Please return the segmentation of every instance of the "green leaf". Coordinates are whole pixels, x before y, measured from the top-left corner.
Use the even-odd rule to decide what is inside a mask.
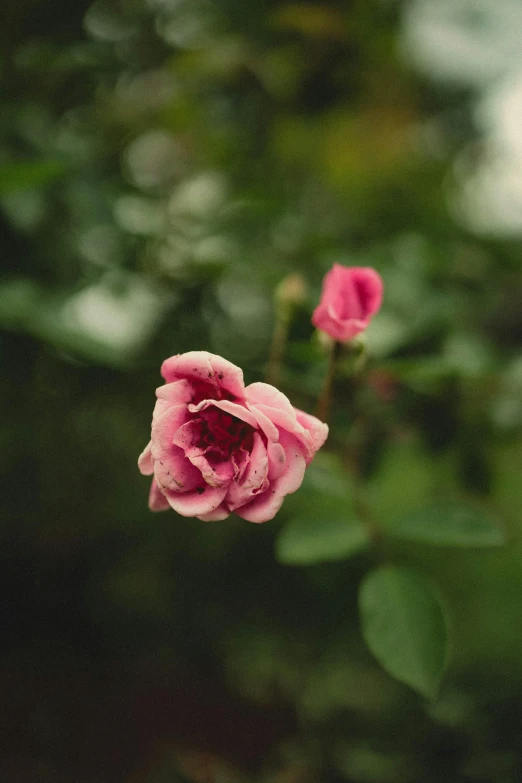
[[[63,175],[65,168],[64,164],[58,160],[45,160],[43,161],[34,161],[14,162],[6,164],[0,166],[0,194],[10,193],[14,191],[35,188],[43,186],[53,181]]]
[[[285,526],[276,543],[276,554],[279,561],[289,565],[304,565],[344,559],[365,549],[370,543],[370,537],[368,531],[359,521],[339,515],[339,509],[326,508],[322,506],[308,510],[298,517],[294,518]]]
[[[300,491],[286,500],[286,508],[290,510],[290,520],[280,534],[276,544],[276,556],[280,562],[290,565],[305,565],[347,558],[368,547],[371,542],[370,535],[366,527],[354,518],[351,482],[338,456],[327,452],[323,452],[318,454],[307,470]]]
[[[16,327],[25,326],[39,305],[41,298],[41,292],[38,286],[32,280],[25,278],[18,278],[0,283],[0,324],[4,327]]]
[[[307,497],[307,502],[323,507],[327,506],[339,516],[339,512],[343,507],[349,515],[352,509],[353,483],[351,478],[347,473],[339,456],[330,452],[319,452],[306,470],[302,486],[296,497],[300,498]]]
[[[401,538],[423,542],[435,545],[463,547],[482,547],[499,546],[505,543],[506,539],[505,533],[500,526],[483,511],[460,503],[436,503],[416,510],[396,520],[387,527],[389,533]]]
[[[439,600],[428,583],[418,575],[406,569],[391,567],[382,567],[373,571],[364,579],[359,592],[359,604],[363,636],[370,650],[387,672],[429,699],[436,698],[447,658],[447,628],[445,616]]]

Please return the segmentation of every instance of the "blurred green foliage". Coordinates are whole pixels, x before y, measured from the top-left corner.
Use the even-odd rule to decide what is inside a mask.
[[[3,0],[0,16],[0,237],[3,267],[0,282],[2,540],[0,577],[2,600],[0,771],[4,780],[151,783],[215,781],[400,783],[482,781],[514,783],[522,777],[521,542],[520,499],[522,400],[520,237],[522,229],[496,230],[465,212],[462,195],[488,157],[488,137],[478,110],[495,62],[505,77],[520,68],[519,50],[508,43],[518,12],[510,0],[488,6],[416,0],[295,0],[76,0]],[[234,518],[214,525],[146,510],[148,483],[137,471],[136,458],[147,441],[160,362],[176,352],[210,349],[243,366],[248,383],[265,377],[275,317],[273,292],[285,275],[302,274],[308,291],[293,314],[280,386],[297,406],[313,411],[327,364],[309,323],[323,276],[333,262],[376,267],[385,280],[385,305],[367,332],[369,359],[363,383],[354,383],[348,357],[339,369],[327,447],[274,521],[258,527]],[[452,652],[439,698],[428,704],[382,671],[363,643],[357,612],[357,588],[366,573],[383,561],[438,587],[447,608]],[[478,509],[479,522],[449,532],[472,549],[429,546],[450,543],[439,516],[418,536],[414,514],[432,503]],[[460,39],[462,55],[486,40],[485,60],[466,69],[454,43]],[[363,509],[380,532],[374,548],[358,526]],[[427,20],[442,37],[437,71]],[[315,543],[314,515],[326,515],[327,535]],[[355,525],[339,539],[335,528],[347,518]],[[498,544],[507,530],[508,546],[483,550],[484,540]],[[494,31],[504,58],[495,60]],[[319,545],[324,562],[310,562]]]

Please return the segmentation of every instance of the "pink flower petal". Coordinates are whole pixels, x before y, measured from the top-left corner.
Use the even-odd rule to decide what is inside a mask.
[[[170,505],[178,514],[187,517],[198,517],[202,515],[207,515],[215,511],[221,504],[227,492],[227,487],[210,487],[206,485],[195,491],[180,493],[168,493],[167,498]]]
[[[200,472],[202,477],[207,484],[212,487],[219,487],[228,486],[234,477],[234,469],[231,461],[223,461],[213,466],[205,454],[195,453],[195,449],[185,455]]]
[[[152,455],[154,462],[154,470],[156,479],[161,489],[179,492],[194,488],[200,480],[200,476],[198,472],[185,457],[183,452],[173,443],[175,434],[183,424],[189,414],[185,405],[171,407],[159,415],[153,414],[152,433]]]
[[[370,317],[376,313],[381,308],[383,297],[383,282],[381,277],[372,267],[352,267],[352,278],[360,300],[363,312],[366,317]]]
[[[201,445],[201,433],[202,425],[200,421],[191,420],[178,429],[173,438],[173,443],[183,450],[185,456],[199,472],[204,481],[210,486],[217,487],[228,485],[234,476],[234,467],[230,459],[217,462],[211,462],[208,457],[211,447],[207,445]]]
[[[278,428],[295,435],[299,439],[308,446],[310,442],[309,433],[299,424],[294,409],[290,414],[285,410],[261,404],[257,404],[256,409],[264,413]]]
[[[287,397],[275,387],[269,384],[262,382],[255,382],[246,387],[246,398],[248,402],[255,404],[261,404],[286,411],[291,416],[293,411],[293,407]]]
[[[305,458],[302,450],[302,446],[296,437],[281,431],[280,436],[280,442],[285,451],[286,459],[286,466],[282,475],[274,482],[273,487],[285,495],[294,493],[300,487],[303,480],[306,467]]]
[[[153,418],[152,433],[152,456],[154,460],[154,473],[159,486],[163,490],[169,490],[175,492],[181,492],[193,489],[201,482],[201,475],[185,456],[183,450],[174,444],[174,436],[180,428],[180,424],[187,416],[186,406],[173,406],[161,415]]]
[[[203,400],[196,405],[191,404],[187,407],[191,413],[196,413],[206,409],[210,406],[213,406],[243,421],[251,426],[255,429],[258,427],[256,420],[249,410],[242,405],[226,400]]]
[[[279,430],[266,414],[264,413],[254,404],[247,403],[249,409],[256,421],[259,427],[265,435],[269,442],[278,442],[279,438]]]
[[[362,318],[341,318],[336,310],[331,304],[326,307],[326,319],[328,323],[328,329],[326,330],[331,337],[342,342],[348,339],[352,339],[367,328],[370,321],[370,317]]]
[[[159,401],[154,408],[153,415],[151,432],[152,448],[152,454],[154,459],[158,459],[157,453],[160,448],[167,448],[172,444],[174,435],[190,418],[190,415],[186,405],[174,405],[162,410],[159,406]]]
[[[195,489],[202,481],[201,473],[186,457],[183,451],[179,448],[173,445],[163,459],[155,460],[154,472],[157,483],[162,490],[177,493],[181,493]]]
[[[296,437],[283,432],[281,432],[281,444],[285,450],[287,460],[285,470],[281,476],[269,485],[267,490],[245,505],[235,510],[236,514],[245,520],[257,523],[268,521],[273,518],[281,506],[286,495],[295,492],[302,483],[306,466],[305,460],[299,443]]]
[[[312,438],[310,432],[301,426],[297,420],[294,412],[291,418],[286,411],[259,404],[254,407],[258,415],[262,414],[274,424],[279,429],[279,433],[285,431],[294,435],[301,443],[305,451],[306,458],[310,461],[314,454],[314,447]]]
[[[155,407],[155,411],[156,415],[160,415],[170,407],[183,405],[185,406],[192,400],[193,392],[191,384],[185,380],[181,380],[166,384],[157,388],[156,393],[157,401]]]
[[[264,414],[271,423],[295,435],[302,443],[306,451],[306,457],[310,461],[315,451],[313,438],[309,429],[299,422],[296,409],[292,406],[288,398],[273,386],[263,383],[254,383],[249,385],[246,390],[247,400],[255,416],[254,405],[257,412]]]
[[[269,487],[265,492],[259,495],[249,503],[235,510],[235,514],[241,518],[254,523],[262,523],[273,519],[283,504],[284,499],[284,495],[279,494],[275,489]]]
[[[154,470],[151,447],[153,442],[149,441],[143,452],[140,455],[138,459],[138,465],[140,472],[144,475],[151,475]]]
[[[366,329],[372,317],[381,307],[383,295],[383,285],[381,277],[374,269],[367,267],[345,267],[335,263],[332,269],[324,276],[321,299],[312,316],[312,323],[334,339],[342,342],[352,339],[358,334]]]
[[[325,278],[325,285],[326,297],[329,298],[337,315],[340,320],[351,319],[361,319],[365,317],[365,311],[358,295],[358,291],[354,282],[353,275],[353,268],[348,268],[335,263],[332,269]]]
[[[225,391],[240,399],[244,399],[244,388],[243,373],[241,369],[219,356],[205,351],[193,351],[171,357],[163,362],[161,370],[162,376],[169,382],[181,379],[194,380],[210,384],[215,388],[217,399],[223,396],[220,392]]]
[[[235,474],[235,470],[233,465],[231,459],[214,458],[215,456],[210,450],[202,458],[200,470],[207,483],[211,486],[221,486],[230,483],[233,479]],[[194,462],[193,464],[198,464]]]
[[[268,458],[266,448],[260,435],[256,432],[254,435],[254,440],[248,467],[241,482],[234,481],[230,484],[226,498],[226,503],[231,510],[243,505],[251,500],[254,495],[265,489],[268,484],[267,473],[268,475]]]
[[[139,458],[139,469],[147,475],[154,472],[149,501],[151,510],[162,510],[169,506],[184,516],[194,516],[206,521],[224,520],[235,508],[239,516],[254,522],[263,522],[274,516],[286,495],[296,490],[302,482],[305,466],[327,437],[327,427],[312,416],[295,409],[286,396],[268,384],[256,383],[245,389],[241,370],[220,357],[203,351],[194,351],[167,359],[161,368],[166,383],[156,390],[157,401],[153,413],[151,440]],[[353,282],[353,289],[364,309],[371,299],[362,280]]]
[[[231,459],[234,469],[234,478],[239,482],[241,482],[248,468],[250,461],[250,454],[247,449],[241,447],[238,451],[232,454]]]
[[[319,450],[327,439],[329,430],[328,425],[322,422],[314,416],[295,408],[296,418],[300,425],[310,433],[315,451]]]
[[[149,496],[148,504],[151,511],[157,512],[169,509],[170,505],[165,496],[160,490],[155,479],[153,479],[151,485]]]
[[[191,419],[176,429],[176,430],[172,435],[172,443],[180,448],[185,452],[197,446],[201,439],[201,434],[202,426],[201,422]]]
[[[207,514],[199,515],[198,518],[203,521],[209,521],[207,522],[217,521],[221,521],[227,518],[230,514],[230,512],[225,503],[223,503],[213,511]]]
[[[269,466],[268,477],[271,482],[278,478],[281,476],[286,466],[286,454],[281,444],[270,442],[267,444],[268,462]]]

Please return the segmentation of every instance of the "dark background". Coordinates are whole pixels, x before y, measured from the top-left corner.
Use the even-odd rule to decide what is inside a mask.
[[[0,778],[15,783],[156,783],[240,781],[401,783],[481,781],[511,783],[522,779],[522,546],[520,536],[521,319],[522,149],[520,141],[520,10],[517,3],[388,1],[104,0],[3,0],[0,12],[0,318],[1,332]],[[356,455],[363,489],[379,525],[428,496],[455,495],[483,504],[509,529],[509,546],[493,552],[433,549],[384,541],[380,555],[412,566],[438,584],[449,611],[453,652],[439,699],[430,705],[382,672],[361,641],[356,608],[356,587],[377,556],[373,552],[340,562],[295,568],[277,563],[273,544],[284,522],[307,504],[306,489],[287,501],[275,520],[259,527],[237,519],[211,524],[147,510],[148,481],[137,473],[136,458],[146,443],[161,360],[193,348],[214,351],[243,367],[247,383],[264,377],[274,321],[273,290],[286,275],[298,272],[307,284],[307,295],[294,313],[280,385],[296,405],[312,412],[326,368],[309,323],[324,274],[334,262],[378,268],[385,281],[385,305],[367,334],[372,359],[359,400],[364,432],[354,434],[350,380],[339,378],[324,461],[347,450]]]

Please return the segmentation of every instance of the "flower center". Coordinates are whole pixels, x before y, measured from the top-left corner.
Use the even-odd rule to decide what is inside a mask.
[[[232,453],[240,448],[250,451],[253,443],[253,428],[238,418],[230,414],[210,406],[206,410],[200,411],[200,441],[198,445],[201,449],[206,449],[225,460],[230,457]]]
[[[233,394],[222,388],[217,389],[211,384],[207,382],[198,380],[195,380],[191,382],[193,392],[192,395],[192,403],[197,404],[203,400],[208,399],[228,400],[232,401],[235,399]]]

